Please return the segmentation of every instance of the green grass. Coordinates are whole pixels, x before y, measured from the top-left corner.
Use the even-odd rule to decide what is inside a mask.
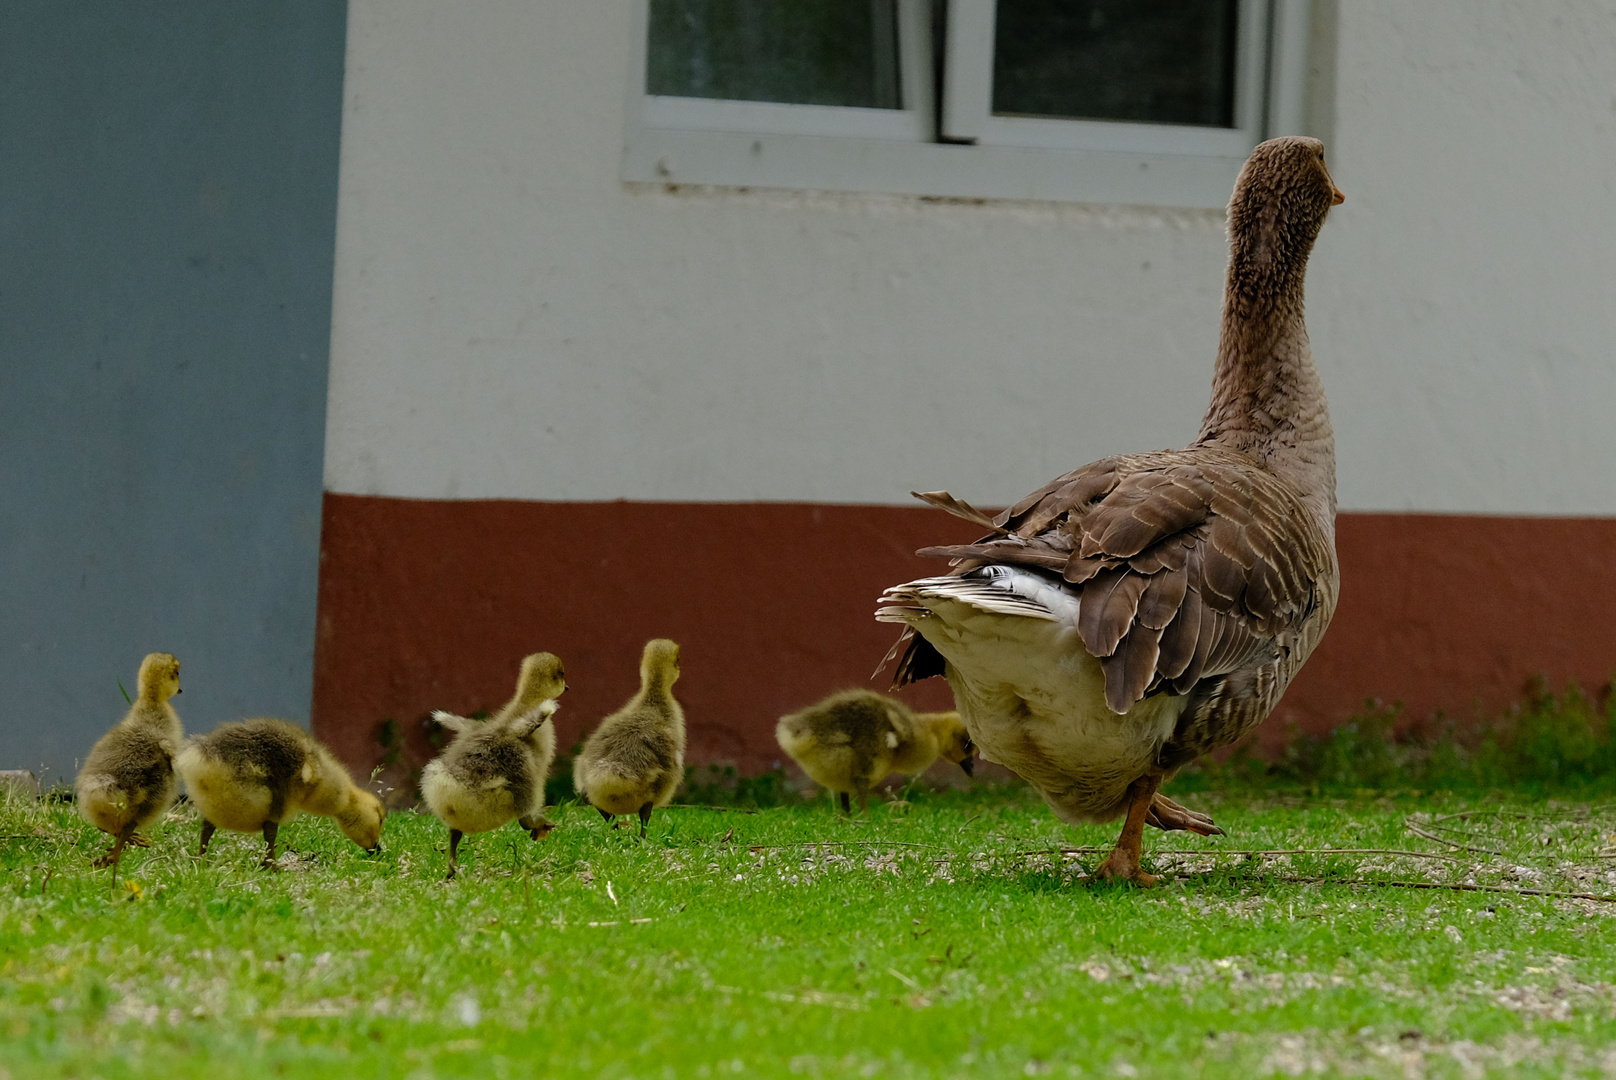
[[[444,883],[443,827],[415,813],[390,817],[380,857],[367,857],[322,819],[299,819],[280,833],[291,852],[279,873],[258,871],[259,839],[220,833],[207,860],[193,858],[198,822],[183,806],[155,829],[155,847],[127,856],[118,882],[87,864],[105,845],[64,803],[0,803],[0,1077],[517,1076],[1210,1076],[1602,1076],[1616,1064],[1616,953],[1611,947],[1614,904],[1503,892],[1452,892],[1366,884],[1393,880],[1616,894],[1616,810],[1480,797],[1281,799],[1187,796],[1231,830],[1218,840],[1150,833],[1151,864],[1174,880],[1153,892],[1093,885],[1083,875],[1096,857],[1058,849],[1109,844],[1113,828],[1064,829],[1021,788],[993,788],[876,806],[868,822],[841,821],[820,804],[746,812],[680,808],[657,814],[646,843],[572,804],[558,810],[559,828],[538,844],[513,828],[469,839],[462,878]],[[1448,852],[1455,860],[1327,852],[1325,846]],[[1409,832],[1408,826],[1504,855],[1456,850]],[[1246,857],[1219,851],[1311,848],[1321,853]]]

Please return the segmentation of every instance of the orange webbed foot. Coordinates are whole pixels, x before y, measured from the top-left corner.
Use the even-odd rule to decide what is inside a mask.
[[[1141,870],[1137,859],[1118,849],[1113,851],[1100,865],[1095,872],[1095,877],[1103,881],[1128,883],[1141,888],[1152,888],[1158,883],[1158,877]]]

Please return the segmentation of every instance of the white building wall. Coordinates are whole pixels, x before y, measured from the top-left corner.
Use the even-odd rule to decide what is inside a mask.
[[[1179,445],[1193,437],[1208,390],[1225,254],[1219,213],[730,190],[665,190],[619,180],[632,22],[626,0],[487,0],[455,6],[429,0],[353,0],[350,21],[326,464],[328,490],[402,497],[906,502],[909,488],[945,487],[982,505],[1007,502],[1063,470],[1111,452]],[[1534,4],[1344,0],[1335,22],[1332,170],[1349,201],[1332,214],[1316,251],[1309,287],[1310,328],[1335,412],[1343,509],[1587,515],[1616,514],[1616,302],[1616,6],[1587,0]]]

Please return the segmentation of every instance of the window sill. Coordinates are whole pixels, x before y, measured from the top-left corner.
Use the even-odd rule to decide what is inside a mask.
[[[1002,199],[1135,205],[1218,210],[1225,206],[1246,155],[1230,156],[942,144],[839,136],[768,134],[641,127],[628,134],[621,179],[637,182],[893,194],[969,199]]]

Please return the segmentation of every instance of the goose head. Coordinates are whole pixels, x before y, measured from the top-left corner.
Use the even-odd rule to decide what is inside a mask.
[[[1248,273],[1265,276],[1297,271],[1303,267],[1331,206],[1342,204],[1346,198],[1335,184],[1326,165],[1323,145],[1319,140],[1298,135],[1267,140],[1256,147],[1239,174],[1228,210],[1229,235],[1233,264]]]

